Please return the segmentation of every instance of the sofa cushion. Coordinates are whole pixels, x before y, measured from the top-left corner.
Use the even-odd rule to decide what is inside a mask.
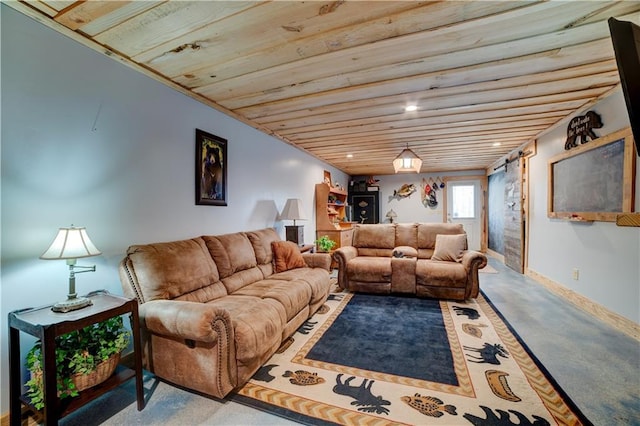
[[[417,227],[417,240],[418,258],[430,258],[432,255],[435,248],[436,235],[466,234],[461,224],[445,223],[419,223]]]
[[[269,278],[261,280],[245,286],[232,294],[235,295],[244,295],[258,297],[262,299],[273,299],[279,302],[283,306],[285,314],[284,322],[287,322],[297,315],[300,311],[304,310],[310,303],[312,293],[311,289],[307,283],[301,280],[288,281]]]
[[[273,257],[275,264],[275,273],[283,272],[289,270],[299,268],[306,267],[307,265],[303,257],[297,244],[290,241],[274,241],[270,243],[273,253]]]
[[[219,274],[215,264],[211,258],[204,242],[200,237],[188,240],[142,245],[133,245],[128,248],[127,255],[132,266],[131,270],[138,282],[141,302],[146,302],[159,299],[179,299],[207,302],[227,294],[225,288],[219,281]]]
[[[321,300],[326,298],[330,288],[327,284],[329,277],[329,270],[318,268],[301,268],[299,269],[291,270],[276,274],[275,274],[268,278],[290,281],[297,280],[303,281],[308,285],[311,290],[311,297],[310,304],[313,305]]]
[[[462,263],[437,261],[424,259],[419,259],[416,264],[416,285],[423,285],[441,287],[458,287],[465,288],[467,280],[467,272]]]
[[[367,257],[359,256],[349,261],[347,274],[349,280],[364,282],[390,282],[392,273],[391,264],[391,257]]]
[[[217,266],[221,278],[225,278],[230,276],[237,272],[252,268],[257,266],[256,256],[252,245],[246,234],[242,233],[234,233],[217,236],[202,236],[210,253]]]
[[[392,250],[395,246],[395,230],[393,224],[359,224],[355,226],[352,245],[357,248],[378,249],[387,249]]]
[[[396,246],[408,246],[416,248],[418,247],[417,238],[417,231],[418,223],[398,223],[395,227],[395,242]]]
[[[273,260],[271,243],[275,241],[279,241],[281,240],[275,229],[271,228],[262,229],[254,231],[246,232],[247,237],[248,237],[253,247],[256,259],[258,265],[271,265]]]
[[[450,235],[441,235],[436,235],[436,240],[434,252],[431,258],[432,260],[449,261],[461,262],[464,251],[467,245],[467,241],[466,234]]]

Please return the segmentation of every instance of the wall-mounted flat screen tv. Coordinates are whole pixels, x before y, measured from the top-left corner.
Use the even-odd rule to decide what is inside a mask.
[[[640,27],[632,22],[622,21],[611,18],[608,21],[622,87],[632,130],[635,142],[636,151],[640,157]]]

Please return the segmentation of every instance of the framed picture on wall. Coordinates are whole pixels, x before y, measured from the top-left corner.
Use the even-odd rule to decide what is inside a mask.
[[[196,172],[195,181],[196,205],[204,205],[227,206],[227,140],[196,128],[196,161],[195,168]]]

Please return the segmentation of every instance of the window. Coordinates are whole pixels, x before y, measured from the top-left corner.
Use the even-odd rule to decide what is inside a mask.
[[[475,219],[475,200],[474,185],[456,185],[452,187],[452,214],[453,218],[462,219]]]

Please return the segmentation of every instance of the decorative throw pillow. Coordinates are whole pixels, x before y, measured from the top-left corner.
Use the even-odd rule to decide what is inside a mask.
[[[274,241],[271,243],[275,265],[275,273],[282,272],[292,269],[306,267],[307,265],[302,255],[298,246],[294,242],[286,241]]]
[[[439,234],[436,237],[435,247],[434,252],[431,258],[433,260],[450,261],[461,262],[464,250],[466,249],[467,239],[466,234],[449,235]]]

